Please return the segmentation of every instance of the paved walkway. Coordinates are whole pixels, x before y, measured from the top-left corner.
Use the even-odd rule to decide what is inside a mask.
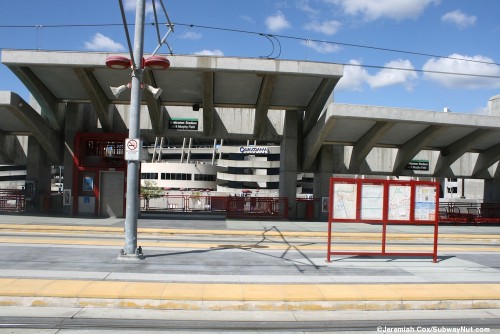
[[[154,216],[139,219],[139,235],[148,237],[140,241],[151,254],[139,266],[114,260],[100,271],[87,268],[75,271],[50,268],[34,268],[30,270],[4,267],[0,275],[0,305],[25,305],[40,306],[141,308],[199,310],[305,310],[375,310],[500,308],[500,226],[444,226],[440,228],[440,263],[432,263],[430,258],[395,258],[335,257],[333,263],[325,264],[325,244],[327,223],[318,222],[260,221],[227,221],[223,219],[194,219],[182,215],[162,219]],[[77,258],[83,260],[91,254],[91,249],[117,249],[124,241],[106,237],[122,235],[123,231],[123,219],[105,219],[1,215],[0,220],[0,241],[3,251],[0,260],[7,256],[8,247],[46,247],[61,247],[72,260],[71,250],[89,248]],[[331,270],[321,275],[285,275],[268,270],[249,274],[240,273],[190,274],[159,272],[148,272],[158,260],[154,252],[179,249],[188,249],[195,253],[218,247],[235,251],[224,253],[232,257],[246,248],[260,251],[254,239],[263,235],[288,241],[265,246],[266,254],[307,253],[307,264]],[[376,240],[381,226],[363,224],[337,224],[336,236],[355,243],[360,248],[373,246],[362,242]],[[408,247],[399,243],[410,242],[411,247],[429,237],[432,229],[420,226],[392,226],[388,228],[397,247]],[[190,241],[201,236],[211,238],[211,243]],[[291,247],[293,239],[314,241]],[[185,241],[157,239],[167,236],[182,237]],[[246,252],[245,256],[255,256],[256,253]],[[33,233],[38,235],[35,240],[31,239]],[[87,233],[95,237],[85,239]],[[80,268],[74,262],[71,268]],[[353,247],[342,243],[340,247]],[[211,266],[207,262],[198,266]],[[375,275],[366,274],[367,269]]]

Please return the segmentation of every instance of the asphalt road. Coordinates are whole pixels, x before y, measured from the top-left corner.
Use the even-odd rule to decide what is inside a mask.
[[[361,319],[353,320],[327,320],[305,321],[240,321],[234,320],[230,321],[218,320],[174,320],[140,319],[79,318],[63,317],[0,317],[0,333],[7,333],[11,330],[59,330],[58,334],[80,331],[87,333],[103,332],[108,333],[137,333],[138,331],[185,332],[220,333],[250,333],[254,332],[293,333],[341,332],[350,333],[362,332],[366,333],[403,332],[447,332],[459,330],[463,332],[473,332],[477,331],[489,333],[500,332],[500,319],[488,318],[463,318],[458,315],[456,319],[417,319],[365,320]]]

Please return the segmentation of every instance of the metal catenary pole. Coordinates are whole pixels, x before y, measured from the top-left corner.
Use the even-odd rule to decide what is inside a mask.
[[[145,0],[137,0],[136,7],[135,33],[134,40],[134,67],[132,72],[131,85],[131,94],[129,124],[129,138],[139,138],[140,134],[140,118],[141,96],[142,70],[144,35]],[[123,251],[124,255],[135,255],[137,248],[137,226],[139,202],[138,201],[138,174],[140,161],[130,160],[127,163],[126,207],[125,232],[125,245]]]

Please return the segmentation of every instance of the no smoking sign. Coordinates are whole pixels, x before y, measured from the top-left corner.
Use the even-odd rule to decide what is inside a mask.
[[[139,161],[140,159],[140,150],[142,146],[142,141],[138,138],[127,138],[125,141],[125,160],[130,161]]]

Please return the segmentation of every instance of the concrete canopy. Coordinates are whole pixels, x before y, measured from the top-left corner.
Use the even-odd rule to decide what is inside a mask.
[[[62,157],[62,147],[59,132],[51,128],[45,121],[29,104],[16,94],[11,92],[0,91],[0,116],[2,120],[0,123],[0,133],[3,135],[30,135],[35,137],[45,151],[50,161],[55,162],[61,161]]]
[[[500,159],[500,121],[498,117],[381,107],[334,104],[324,108],[343,72],[343,65],[299,61],[200,56],[168,56],[171,63],[171,68],[165,71],[148,69],[144,71],[144,83],[161,88],[162,92],[157,101],[148,93],[143,94],[143,104],[147,105],[154,133],[158,136],[164,135],[163,120],[166,106],[200,106],[203,110],[203,137],[212,138],[215,108],[247,108],[255,110],[253,130],[254,139],[262,137],[263,124],[267,117],[268,110],[304,111],[302,126],[303,146],[302,171],[311,171],[318,153],[323,145],[343,145],[353,147],[346,173],[357,174],[361,172],[360,167],[374,148],[398,149],[390,174],[403,175],[410,173],[404,168],[420,151],[429,150],[438,152],[439,156],[430,176],[450,176],[450,166],[466,155],[475,154],[474,164],[463,177],[490,177],[486,171]],[[2,50],[2,60],[25,84],[41,106],[43,115],[54,129],[60,129],[58,105],[62,103],[92,103],[104,131],[112,131],[112,122],[109,118],[110,107],[116,104],[129,104],[130,94],[128,90],[116,98],[110,88],[126,84],[130,81],[130,70],[113,70],[106,67],[105,62],[110,53],[28,51],[24,50]],[[13,129],[17,120],[10,120]]]
[[[161,135],[162,131],[160,127],[163,110],[162,106],[187,106],[198,105],[203,108],[204,134],[210,136],[214,108],[221,107],[255,108],[255,125],[254,134],[257,138],[260,134],[259,121],[265,118],[269,109],[305,111],[311,125],[317,119],[343,72],[343,65],[300,61],[236,58],[204,56],[175,56],[167,56],[172,66],[167,70],[144,70],[144,83],[161,88],[162,92],[158,100],[153,99],[151,93],[143,94],[144,104],[147,104],[155,132]],[[110,53],[56,52],[16,50],[2,50],[2,62],[12,70],[23,82],[41,105],[53,127],[58,128],[56,113],[58,103],[71,102],[92,103],[104,130],[111,131],[111,123],[109,119],[108,106],[115,104],[129,104],[131,94],[128,90],[122,93],[118,98],[114,96],[110,88],[127,84],[130,80],[130,70],[111,70],[105,66],[105,62]]]
[[[304,157],[303,170],[311,168],[322,145],[338,145],[351,146],[352,150],[347,172],[351,174],[360,174],[360,166],[374,148],[398,149],[390,174],[395,175],[405,175],[412,173],[404,168],[421,151],[426,150],[439,152],[439,156],[431,174],[426,176],[455,176],[450,173],[450,166],[463,156],[473,153],[477,155],[473,165],[468,170],[466,177],[488,177],[485,173],[487,169],[497,162],[500,158],[500,117],[444,112],[439,112],[383,107],[337,104],[330,104],[316,124],[312,131],[304,138]]]

